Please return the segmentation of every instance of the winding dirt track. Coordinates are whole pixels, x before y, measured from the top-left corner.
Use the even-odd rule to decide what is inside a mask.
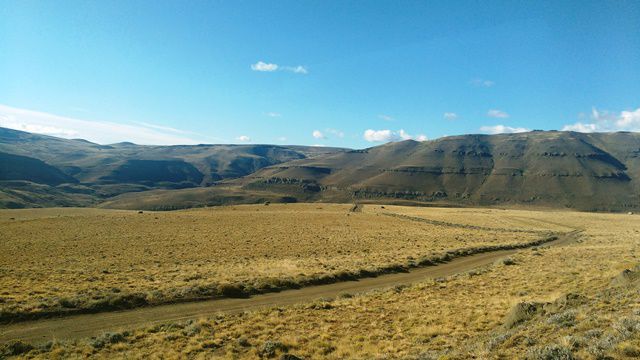
[[[0,326],[0,343],[16,340],[20,340],[31,343],[36,343],[54,339],[67,340],[96,336],[103,332],[142,327],[158,323],[173,322],[210,316],[220,313],[234,313],[274,306],[281,306],[312,301],[322,298],[331,298],[343,293],[358,293],[421,281],[427,278],[437,278],[467,271],[492,263],[498,259],[515,253],[520,250],[501,250],[458,258],[443,264],[414,269],[408,272],[383,275],[373,278],[367,278],[356,281],[349,281],[325,285],[312,286],[298,289],[260,295],[239,299],[223,299],[140,308],[131,310],[92,314],[86,314],[24,322]],[[544,244],[544,246],[555,246],[564,245],[574,240],[580,231],[575,231],[559,235],[558,239]]]

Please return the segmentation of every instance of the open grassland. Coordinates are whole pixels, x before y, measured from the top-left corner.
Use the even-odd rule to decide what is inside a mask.
[[[37,347],[22,355],[45,358],[94,356],[100,358],[271,358],[296,359],[292,355],[308,359],[379,359],[390,358],[423,359],[631,359],[640,356],[640,306],[637,300],[640,287],[640,270],[637,266],[640,254],[640,226],[636,216],[580,213],[540,213],[525,216],[539,222],[556,222],[585,230],[577,242],[560,247],[542,247],[522,250],[510,258],[480,269],[442,279],[429,279],[408,287],[400,287],[363,294],[345,294],[339,297],[302,305],[276,308],[138,329],[125,329],[121,332],[104,334],[96,338],[71,342],[53,342]],[[411,209],[412,216],[430,218],[438,209]],[[519,216],[523,213],[506,211],[495,216]],[[486,225],[476,218],[467,220],[475,226]]]
[[[238,296],[318,283],[324,283],[401,270],[411,266],[424,265],[484,249],[528,243],[550,237],[550,232],[566,231],[570,228],[544,223],[524,224],[519,220],[509,220],[509,216],[528,216],[519,211],[481,210],[482,214],[475,217],[472,210],[462,210],[464,215],[456,215],[456,210],[423,209],[419,215],[441,219],[440,210],[450,214],[449,223],[438,221],[426,222],[414,217],[390,216],[398,212],[416,215],[414,210],[398,207],[390,209],[368,204],[354,213],[349,205],[320,204],[274,204],[270,205],[237,206],[168,212],[143,212],[90,209],[54,209],[8,210],[0,212],[0,297],[1,317],[6,320],[67,312],[101,311],[221,296]]]

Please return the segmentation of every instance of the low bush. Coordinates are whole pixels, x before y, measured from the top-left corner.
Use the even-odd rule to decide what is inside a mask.
[[[29,352],[34,349],[32,345],[25,343],[21,341],[17,340],[18,341],[12,341],[8,343],[1,346],[0,349],[0,358],[11,356],[15,356],[25,354]]]
[[[547,321],[550,324],[554,324],[560,327],[573,327],[576,323],[576,319],[577,311],[571,309],[561,313],[555,314],[549,317]]]
[[[270,358],[275,356],[277,351],[287,351],[288,349],[285,345],[280,342],[276,341],[268,340],[260,347],[259,352],[260,356],[263,357]]]
[[[246,297],[250,294],[247,294],[244,287],[240,284],[222,284],[218,286],[218,291],[219,295],[226,297],[235,298],[241,298]]]
[[[107,345],[111,344],[115,344],[120,342],[124,342],[126,338],[129,334],[127,332],[121,333],[117,333],[107,332],[95,338],[90,341],[90,345],[98,349],[102,348]]]
[[[529,350],[527,354],[527,359],[532,360],[574,360],[575,358],[571,350],[565,347],[556,344],[552,344],[541,347],[536,347]]]

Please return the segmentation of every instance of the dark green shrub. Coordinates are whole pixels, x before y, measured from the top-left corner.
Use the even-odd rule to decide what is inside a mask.
[[[35,348],[31,345],[18,340],[14,340],[0,347],[0,358],[4,358],[4,357],[21,355],[29,352]]]

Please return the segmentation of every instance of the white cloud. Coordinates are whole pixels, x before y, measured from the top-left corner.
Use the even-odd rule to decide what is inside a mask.
[[[513,127],[502,125],[496,125],[494,126],[482,126],[480,129],[482,132],[491,134],[512,133],[518,133],[531,131],[532,130],[526,128],[520,127]]]
[[[269,112],[265,114],[269,117],[281,117],[282,115],[282,114],[275,112]]]
[[[319,130],[315,130],[312,132],[312,136],[316,139],[324,139],[326,138],[324,134],[320,131]]]
[[[640,128],[640,107],[634,111],[622,111],[620,115],[616,121],[617,126],[622,129],[626,129],[632,131],[638,131]]]
[[[597,128],[596,124],[590,123],[585,124],[581,122],[577,122],[577,123],[566,125],[561,129],[564,131],[571,131],[587,133],[596,132]]]
[[[387,130],[380,130],[366,129],[363,136],[366,141],[373,142],[382,142],[395,141],[399,139],[399,137],[396,133],[391,130],[385,129]]]
[[[251,69],[254,71],[267,72],[272,72],[278,70],[279,66],[276,64],[270,63],[266,63],[262,61],[258,61],[257,63],[251,65]]]
[[[67,138],[80,138],[102,144],[107,144],[125,141],[129,141],[140,144],[168,145],[181,144],[196,144],[204,142],[184,135],[188,133],[180,130],[146,123],[126,124],[104,121],[78,119],[25,109],[16,108],[0,104],[0,127],[4,127],[24,131]]]
[[[443,118],[447,120],[456,120],[458,117],[459,116],[455,113],[451,112],[446,112],[443,114]]]
[[[235,139],[241,142],[250,142],[251,140],[251,138],[250,137],[245,135],[240,135],[242,136],[239,136]]]
[[[629,111],[622,111],[618,113],[606,111],[601,111],[593,107],[591,114],[591,122],[578,122],[566,125],[561,129],[564,131],[591,132],[604,132],[627,131],[640,131],[640,108]]]
[[[393,121],[396,119],[388,115],[383,114],[379,114],[378,117],[379,118],[386,121]]]
[[[317,130],[312,131],[312,136],[316,139],[328,139],[327,133],[328,134],[330,134],[334,136],[339,138],[343,138],[345,136],[344,132],[341,131],[336,129],[328,128],[323,131]]]
[[[495,82],[491,80],[488,80],[479,78],[475,78],[470,81],[471,85],[478,87],[487,87],[485,88],[491,87],[495,85]]]
[[[294,66],[281,66],[277,64],[273,63],[267,63],[262,61],[258,61],[258,62],[250,66],[253,71],[265,72],[286,71],[298,74],[308,74],[308,69],[304,66],[300,65]]]
[[[494,118],[508,118],[509,116],[509,114],[501,110],[493,109],[492,109],[487,112],[487,116]]]
[[[388,130],[390,129],[378,130],[368,129],[364,131],[363,137],[366,141],[373,142],[382,142],[399,141],[413,139],[419,141],[426,141],[427,139],[426,135],[422,134],[412,136],[402,129],[398,131]]]
[[[412,136],[410,135],[402,129],[400,129],[398,133],[398,136],[403,140],[407,140],[412,139]]]
[[[282,142],[288,141],[287,140],[287,138],[283,136],[284,137],[279,137],[278,136],[277,141]]]
[[[283,67],[284,70],[299,74],[308,74],[308,70],[303,66],[300,65],[296,66],[287,66]]]

